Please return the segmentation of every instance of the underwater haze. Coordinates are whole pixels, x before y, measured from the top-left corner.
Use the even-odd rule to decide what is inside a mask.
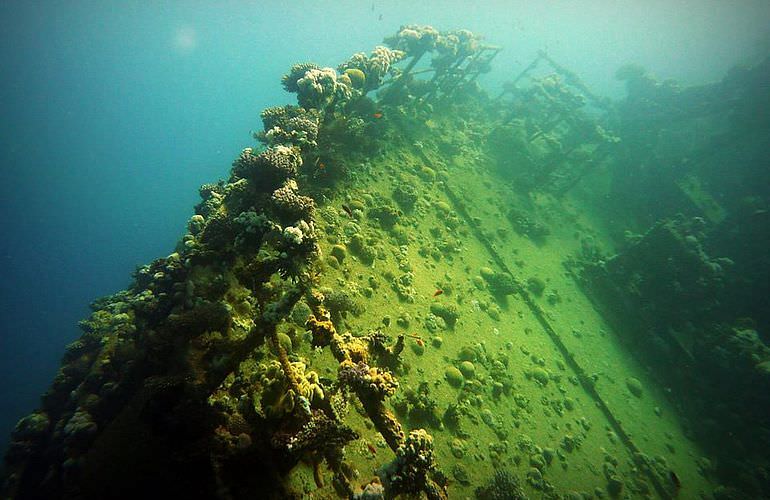
[[[0,209],[3,239],[0,296],[0,441],[4,449],[16,422],[37,407],[59,366],[66,345],[79,337],[78,322],[88,316],[91,301],[128,287],[136,267],[173,253],[198,200],[198,186],[227,178],[232,164],[244,147],[255,145],[252,134],[261,129],[261,110],[295,102],[279,83],[293,63],[308,61],[333,68],[356,52],[371,50],[406,23],[429,24],[440,30],[468,29],[502,50],[477,81],[481,89],[493,97],[503,92],[504,84],[526,69],[541,51],[576,74],[595,96],[620,102],[628,96],[627,80],[616,79],[617,69],[634,63],[657,81],[675,80],[680,87],[695,87],[721,81],[736,64],[751,68],[770,54],[770,3],[764,0],[727,2],[714,0],[482,2],[401,1],[189,2],[4,1],[0,3]],[[656,221],[634,216],[635,230],[642,234]],[[513,135],[500,137],[500,144],[511,144]],[[700,190],[687,183],[687,194]]]

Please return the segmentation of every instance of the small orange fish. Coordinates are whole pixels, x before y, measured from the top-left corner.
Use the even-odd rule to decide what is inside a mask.
[[[325,169],[326,166],[325,163],[321,162],[318,164],[318,168],[322,170]]]
[[[443,290],[439,288],[440,289],[435,289],[437,290],[433,293],[433,297],[436,297],[444,293],[444,291]]]
[[[376,112],[372,115],[374,119],[379,119],[383,117],[383,113],[379,112]]]
[[[416,338],[415,341],[418,346],[423,347],[425,345],[422,339],[418,338]]]
[[[376,449],[371,443],[367,442],[366,443],[367,447],[372,454],[375,455],[377,454],[377,450]]]

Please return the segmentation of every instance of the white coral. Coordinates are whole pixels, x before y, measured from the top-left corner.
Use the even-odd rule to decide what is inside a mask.
[[[289,242],[298,245],[302,243],[304,236],[302,230],[293,226],[289,226],[284,229],[283,234],[284,239]]]
[[[389,70],[391,66],[405,57],[406,53],[400,50],[393,50],[383,46],[377,46],[374,50],[371,57],[369,63],[370,72],[377,76],[377,78],[382,78]]]
[[[350,97],[350,90],[348,86],[337,80],[337,72],[332,68],[327,67],[319,69],[312,69],[306,72],[304,77],[297,81],[298,93],[298,100],[300,105],[306,108],[324,109],[333,103],[335,98],[339,97],[343,99]]]

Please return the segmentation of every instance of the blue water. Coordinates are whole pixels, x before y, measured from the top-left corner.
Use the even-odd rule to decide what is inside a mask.
[[[676,78],[686,85],[719,79],[734,62],[749,62],[769,47],[770,8],[764,0],[731,3],[713,1],[608,2],[451,2],[171,2],[162,8],[150,2],[0,2],[0,202],[2,278],[0,286],[0,448],[16,420],[33,408],[53,377],[65,344],[78,337],[77,321],[88,314],[88,302],[126,287],[134,267],[171,252],[197,199],[197,186],[226,176],[231,161],[243,147],[253,144],[248,131],[260,128],[259,110],[291,101],[279,85],[280,76],[294,62],[309,60],[332,66],[355,52],[373,48],[405,22],[427,23],[441,29],[468,28],[505,48],[481,83],[493,92],[530,62],[538,49],[547,49],[554,58],[575,71],[599,94],[617,96],[622,86],[611,77],[617,67],[630,61],[641,64],[659,76]]]

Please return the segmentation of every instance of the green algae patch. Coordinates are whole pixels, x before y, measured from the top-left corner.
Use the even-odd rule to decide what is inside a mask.
[[[471,361],[464,361],[459,364],[459,370],[462,374],[465,379],[475,379],[476,375],[476,371],[475,366]]]
[[[444,375],[448,383],[454,387],[459,387],[463,385],[464,381],[464,377],[461,371],[457,367],[451,366],[445,369]]]

